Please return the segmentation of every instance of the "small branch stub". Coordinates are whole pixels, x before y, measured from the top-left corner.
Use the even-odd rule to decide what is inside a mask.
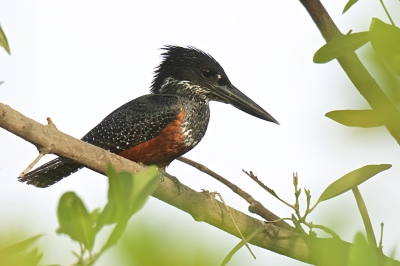
[[[55,125],[50,117],[47,117],[46,119],[48,123],[48,127],[49,126],[57,130],[57,129],[56,125]]]

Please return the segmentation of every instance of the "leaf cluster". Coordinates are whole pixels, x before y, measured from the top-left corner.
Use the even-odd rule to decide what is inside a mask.
[[[126,227],[131,216],[143,207],[149,195],[153,193],[159,182],[159,173],[156,167],[149,167],[146,172],[133,175],[128,172],[122,172],[118,173],[109,165],[107,171],[107,176],[109,180],[108,201],[103,209],[98,208],[89,212],[80,198],[73,192],[66,192],[60,199],[58,210],[58,219],[60,227],[56,232],[67,235],[73,240],[78,242],[80,246],[80,253],[74,253],[78,259],[77,265],[92,265],[104,251],[116,244],[121,237]],[[105,244],[102,247],[99,252],[93,253],[96,236],[102,228],[109,225],[115,225]],[[85,257],[86,253],[90,256]]]
[[[332,60],[354,52],[365,44],[370,43],[377,57],[386,63],[396,76],[400,77],[400,29],[394,23],[388,11],[382,1],[380,1],[391,23],[390,25],[377,18],[372,18],[368,31],[353,33],[351,31],[347,34],[332,40],[323,46],[314,54],[313,61],[316,63],[326,63]],[[345,126],[366,128],[377,127],[385,125],[395,118],[396,114],[391,113],[385,107],[371,110],[337,110],[329,112],[325,115],[329,118]],[[343,13],[350,9],[358,0],[349,0],[344,9]]]

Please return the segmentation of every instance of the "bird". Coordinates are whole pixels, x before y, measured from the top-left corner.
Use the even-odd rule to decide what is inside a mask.
[[[162,49],[161,60],[159,66],[155,68],[154,75],[150,88],[150,94],[141,96],[126,103],[112,112],[84,136],[81,140],[138,163],[146,165],[156,165],[162,175],[172,179],[178,187],[180,193],[183,189],[178,179],[165,171],[166,167],[174,160],[194,148],[202,139],[206,132],[210,117],[209,101],[215,101],[229,104],[253,116],[280,125],[272,116],[234,86],[221,66],[211,55],[193,46],[183,46],[165,45]],[[50,186],[84,167],[85,166],[63,157],[58,157],[18,178],[20,182],[43,188]]]

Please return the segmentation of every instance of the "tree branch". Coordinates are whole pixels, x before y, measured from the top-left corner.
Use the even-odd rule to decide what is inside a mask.
[[[124,158],[62,133],[52,126],[45,126],[23,115],[4,104],[0,103],[0,127],[5,129],[33,144],[40,150],[59,155],[84,165],[89,168],[103,174],[109,161],[118,172],[124,170],[132,172],[144,171],[146,168]],[[264,231],[253,238],[249,243],[304,262],[321,265],[331,265],[332,259],[339,265],[344,265],[347,260],[347,255],[351,244],[344,241],[328,238],[318,238],[298,234],[270,224]],[[171,181],[165,178],[165,182],[160,183],[153,196],[189,214],[197,221],[203,221],[233,235],[237,236],[237,231],[231,220],[225,207],[208,193],[197,192],[184,185],[182,194],[178,195],[176,185]],[[237,210],[229,207],[238,227],[245,237],[264,226],[264,223]],[[400,265],[397,261],[392,260],[395,265]]]

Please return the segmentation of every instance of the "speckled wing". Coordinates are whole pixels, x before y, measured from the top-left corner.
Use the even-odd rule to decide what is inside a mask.
[[[182,108],[182,104],[177,96],[151,94],[142,96],[123,105],[111,113],[106,118],[83,137],[82,140],[114,153],[118,153],[154,138],[162,131],[162,129],[174,121]],[[82,168],[83,166],[62,157],[58,157],[28,173],[24,176],[19,178],[19,181],[39,187],[48,187]]]
[[[114,153],[118,153],[154,138],[159,135],[162,130],[168,125],[174,121],[182,109],[182,105],[177,96],[161,95],[145,95],[129,102],[120,107],[110,114],[99,124],[83,137],[82,140]]]

